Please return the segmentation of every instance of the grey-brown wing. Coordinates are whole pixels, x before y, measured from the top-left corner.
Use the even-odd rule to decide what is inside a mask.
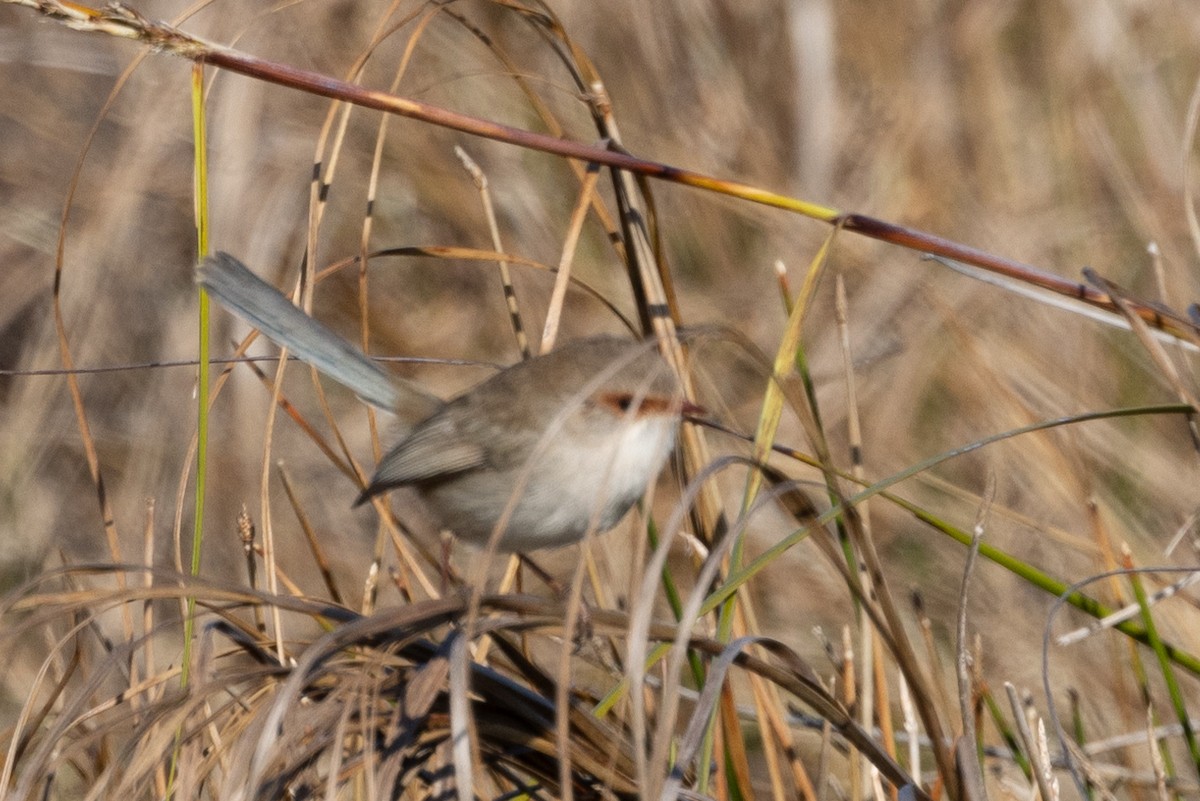
[[[421,424],[408,436],[391,449],[383,458],[365,494],[370,495],[388,488],[434,480],[441,477],[484,466],[486,462],[486,453],[482,444],[464,437],[451,420],[444,416],[436,416]]]

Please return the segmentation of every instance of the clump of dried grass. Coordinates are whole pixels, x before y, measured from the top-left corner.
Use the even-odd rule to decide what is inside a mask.
[[[11,739],[5,776],[14,798],[60,794],[82,786],[93,797],[162,797],[168,790],[186,798],[300,797],[367,788],[378,796],[433,797],[456,791],[494,798],[525,792],[541,797],[636,797],[648,774],[679,788],[697,780],[687,758],[674,768],[647,764],[637,745],[651,721],[631,719],[629,699],[605,701],[608,714],[597,714],[600,689],[628,691],[621,661],[627,653],[648,653],[679,638],[679,626],[652,622],[645,630],[647,641],[634,649],[626,639],[634,626],[623,611],[591,609],[585,634],[565,634],[561,601],[519,594],[485,595],[472,600],[466,593],[358,615],[334,604],[292,596],[277,596],[174,574],[110,567],[49,573],[0,608],[7,643],[34,635],[52,642]],[[776,642],[761,657],[698,635],[679,643],[713,662],[717,686],[728,671],[745,671],[813,702],[856,745],[868,749],[891,779],[905,775],[846,714],[803,661]],[[177,661],[180,627],[168,601],[182,614],[194,603],[197,641],[183,681]],[[699,697],[680,747],[694,758],[703,721],[718,696],[710,690]],[[281,655],[260,624],[275,611],[286,621]],[[538,665],[537,656],[557,652],[565,655],[566,677]],[[113,642],[104,632],[112,617],[122,617],[129,637]],[[653,703],[657,710],[678,703],[664,696]],[[81,582],[90,589],[63,589]]]

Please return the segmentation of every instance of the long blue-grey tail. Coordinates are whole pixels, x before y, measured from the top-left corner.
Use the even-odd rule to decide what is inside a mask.
[[[282,347],[286,347],[297,357],[354,392],[365,401],[379,408],[394,412],[410,423],[429,415],[441,405],[441,401],[417,385],[388,374],[356,348],[297,307],[274,287],[261,280],[236,258],[223,251],[201,261],[196,270],[196,282],[208,290],[216,300]]]

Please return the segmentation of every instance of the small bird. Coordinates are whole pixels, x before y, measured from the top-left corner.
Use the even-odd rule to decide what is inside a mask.
[[[389,489],[411,485],[446,528],[473,545],[486,545],[498,525],[504,528],[497,543],[500,551],[527,551],[573,543],[590,531],[604,532],[616,525],[659,473],[672,450],[682,414],[701,410],[683,399],[678,379],[652,345],[605,336],[582,339],[505,369],[447,403],[413,382],[389,375],[358,350],[306,314],[230,254],[220,252],[200,262],[195,279],[220,302],[278,344],[379,408],[393,412],[410,428],[386,454],[355,505]]]

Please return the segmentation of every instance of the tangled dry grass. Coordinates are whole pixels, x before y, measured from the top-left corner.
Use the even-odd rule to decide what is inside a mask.
[[[197,510],[193,157],[188,62],[40,20],[34,9],[5,4],[0,112],[0,528],[7,581],[0,630],[6,653],[4,791],[13,797],[578,797],[1195,796],[1200,762],[1187,711],[1195,705],[1195,603],[1187,588],[1196,510],[1197,449],[1188,424],[1195,384],[1190,352],[968,279],[914,253],[771,208],[668,183],[627,184],[552,156],[210,70],[205,88],[209,237],[284,286],[305,254],[323,271],[312,311],[376,353],[410,356],[399,369],[449,396],[518,354],[493,252],[504,251],[526,329],[541,330],[562,252],[573,253],[562,336],[623,329],[656,299],[633,264],[657,264],[675,320],[703,333],[688,354],[699,398],[725,428],[789,446],[762,467],[739,436],[690,430],[686,460],[620,531],[536,559],[555,585],[524,565],[487,562],[459,547],[444,561],[437,533],[403,497],[394,518],[348,507],[387,430],[353,398],[292,366],[280,383],[238,362],[215,382],[202,509]],[[248,5],[224,0],[190,9],[149,1],[135,10],[239,50],[472,115],[585,143],[613,134],[634,154],[945,235],[1074,278],[1089,264],[1108,294],[1182,309],[1198,296],[1190,206],[1200,19],[1186,3],[1074,4],[698,4],[449,2]],[[1135,617],[1070,644],[1047,641],[1129,603]],[[228,356],[246,333],[214,311],[214,352]],[[652,248],[639,252],[630,239],[636,219],[649,220]],[[75,400],[61,371],[64,348],[79,369]],[[193,518],[207,532],[191,575]],[[1070,612],[1056,601],[1079,583]]]

